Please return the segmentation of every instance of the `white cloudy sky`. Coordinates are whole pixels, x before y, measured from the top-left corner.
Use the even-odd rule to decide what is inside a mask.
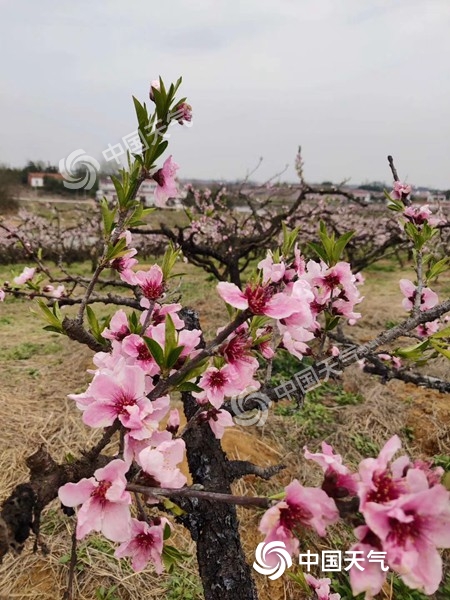
[[[146,99],[149,81],[160,74],[167,82],[183,75],[183,91],[194,108],[195,120],[192,128],[173,127],[170,151],[180,166],[180,177],[240,178],[263,156],[259,178],[268,177],[290,163],[285,179],[294,179],[293,163],[297,145],[302,144],[308,180],[390,180],[385,155],[393,153],[401,175],[412,183],[450,188],[450,0],[70,0],[0,0],[1,85],[0,90],[0,161],[18,165],[31,158],[55,162],[79,147],[101,160],[102,150],[135,129],[131,95]]]

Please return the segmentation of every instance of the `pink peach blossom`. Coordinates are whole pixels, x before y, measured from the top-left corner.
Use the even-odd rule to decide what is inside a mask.
[[[341,489],[351,495],[356,495],[359,486],[357,486],[359,477],[355,474],[351,473],[349,468],[342,464],[342,456],[334,453],[332,446],[322,441],[322,452],[312,453],[304,445],[304,454],[305,458],[317,462],[323,470],[325,475],[325,483],[328,483],[328,487],[334,489],[337,493]],[[329,490],[323,487],[327,493]]]
[[[22,273],[18,276],[14,277],[13,281],[17,285],[22,285],[26,283],[28,281],[32,280],[35,274],[36,270],[36,268],[25,267]]]
[[[341,598],[340,594],[336,593],[331,593],[330,589],[331,579],[327,578],[316,579],[316,578],[309,574],[305,574],[305,579],[308,584],[315,592],[318,600],[340,600]]]
[[[393,192],[392,190],[391,195],[394,199],[398,199],[402,200],[404,199],[411,193],[412,189],[411,185],[399,181],[395,181],[393,187]]]
[[[185,327],[184,321],[179,317],[178,312],[182,309],[182,305],[177,303],[161,304],[155,302],[151,315],[151,325],[155,326],[166,322],[166,315],[170,315],[176,329],[179,330]],[[147,320],[148,311],[143,311],[139,321],[143,325]],[[149,335],[147,332],[145,335]]]
[[[167,199],[171,197],[176,197],[178,194],[175,178],[176,171],[179,169],[179,165],[172,160],[172,156],[169,156],[164,163],[162,168],[157,171],[153,176],[153,178],[158,184],[155,190],[155,205],[158,207],[164,207]]]
[[[296,310],[298,306],[298,302],[283,293],[274,293],[273,288],[269,285],[247,285],[243,292],[234,284],[227,282],[220,282],[217,286],[218,293],[227,303],[234,307],[242,310],[249,309],[253,314],[262,315],[266,315],[278,319],[287,317],[293,314]]]
[[[439,320],[435,320],[430,322],[419,325],[416,329],[417,334],[421,337],[425,338],[430,336],[437,332],[439,330],[440,324]]]
[[[160,369],[150,352],[143,338],[136,334],[131,334],[122,340],[122,350],[125,354],[134,358],[135,360],[135,364],[144,370],[147,375],[154,375],[160,372]]]
[[[166,430],[170,432],[171,434],[175,435],[177,432],[180,426],[180,415],[178,409],[173,409],[172,411],[171,409],[169,416],[166,426]]]
[[[357,560],[349,570],[351,588],[354,596],[365,593],[365,600],[370,600],[380,592],[387,576],[387,570],[382,568],[381,564],[368,560],[368,556],[370,552],[382,552],[382,546],[380,541],[377,537],[365,524],[356,528],[354,532],[359,541],[350,547],[350,552],[355,553],[354,555]]]
[[[406,584],[413,589],[420,589],[430,596],[436,591],[442,578],[442,561],[437,548],[450,548],[450,493],[440,484],[427,488],[426,474],[421,471],[414,473],[410,472],[416,479],[422,475],[424,489],[415,493],[406,493],[386,504],[368,503],[364,511],[364,517],[368,526],[380,539],[387,554],[387,560],[390,566],[399,573]]]
[[[60,500],[64,506],[73,507],[82,505],[77,514],[77,521],[76,536],[79,541],[92,531],[101,532],[107,539],[120,542],[127,540],[130,533],[131,518],[129,506],[131,502],[131,496],[126,490],[127,481],[125,475],[128,471],[128,467],[125,462],[119,459],[115,459],[108,463],[105,467],[98,469],[94,472],[94,477],[81,479],[78,483],[68,483],[59,488],[58,495]]]
[[[127,365],[116,372],[102,372],[96,376],[89,386],[88,393],[95,399],[85,409],[83,413],[83,422],[92,427],[106,427],[112,425],[117,418],[127,429],[140,429],[142,425],[142,418],[152,412],[151,402],[146,398],[147,384],[144,373],[140,367]]]
[[[430,219],[432,213],[428,204],[420,207],[409,206],[404,210],[403,214],[408,220],[416,225],[422,225]]]
[[[131,535],[130,539],[120,545],[113,555],[117,558],[131,557],[132,568],[137,572],[142,571],[150,561],[154,564],[155,570],[157,574],[161,574],[164,569],[161,557],[163,549],[164,531],[169,522],[165,517],[149,523],[132,518],[131,521]]]
[[[121,341],[130,334],[128,319],[126,313],[121,309],[115,313],[111,319],[109,324],[109,328],[105,328],[101,335],[107,339]]]
[[[415,299],[417,292],[417,288],[410,280],[404,279],[400,279],[400,289],[405,297],[401,305],[407,310],[411,310],[414,306]],[[420,306],[420,310],[424,311],[432,308],[438,304],[438,295],[428,287],[424,287],[422,290]]]
[[[285,273],[286,267],[284,263],[282,262],[275,263],[273,259],[273,255],[271,251],[269,251],[265,259],[260,261],[257,266],[263,271],[263,283],[272,282],[277,282],[283,279]]]
[[[202,376],[198,384],[204,391],[202,392],[194,392],[194,397],[201,403],[210,402],[216,409],[220,409],[226,396],[228,397],[240,394],[242,390],[242,386],[228,365],[226,365],[220,369],[213,367],[209,367]]]
[[[299,542],[294,535],[294,530],[300,526],[312,527],[320,536],[326,535],[326,527],[338,521],[339,515],[335,502],[321,489],[304,487],[295,479],[285,489],[286,493],[285,500],[278,503],[267,511],[262,518],[259,530],[266,535],[264,542],[275,541],[283,541],[289,553],[292,554],[298,552]]]
[[[155,448],[148,447],[141,451],[138,456],[138,463],[142,468],[146,474],[150,476],[158,482],[161,487],[174,488],[182,488],[186,483],[187,479],[177,466],[183,460],[185,451],[185,443],[181,438],[169,441],[163,442]]]
[[[206,420],[211,428],[214,434],[217,439],[220,439],[224,436],[225,428],[235,426],[231,415],[228,411],[222,410],[217,410],[216,408],[212,408],[200,414],[200,420]]]

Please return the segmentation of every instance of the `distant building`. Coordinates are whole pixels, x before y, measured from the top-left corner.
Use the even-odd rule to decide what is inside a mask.
[[[158,184],[153,180],[148,179],[143,181],[139,188],[137,198],[142,202],[145,207],[150,207],[154,206],[154,202],[155,190]],[[109,177],[105,178],[101,178],[99,182],[99,188],[96,194],[96,198],[99,202],[104,197],[110,202],[117,201],[117,194],[112,179]],[[175,209],[182,208],[182,204],[179,198],[170,198],[167,202],[167,208],[171,208]]]
[[[104,197],[110,202],[117,201],[117,194],[112,179],[109,177],[105,178],[101,178],[99,182],[99,188],[96,194],[96,199],[100,200]],[[146,206],[149,207],[154,205],[154,194],[157,183],[152,180],[145,180],[140,186],[137,198]]]
[[[35,172],[28,172],[28,186],[35,188],[43,188],[44,186],[45,178],[50,178],[59,180],[63,180],[63,176],[59,173]]]
[[[413,190],[412,196],[412,200],[418,202],[422,202],[430,204],[437,204],[443,202],[448,202],[445,194],[439,191],[434,190],[434,191],[423,189],[415,191]]]

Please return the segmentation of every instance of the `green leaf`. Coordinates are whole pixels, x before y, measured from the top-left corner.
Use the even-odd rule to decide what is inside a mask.
[[[65,333],[62,324],[62,316],[57,301],[54,305],[52,310],[47,306],[43,300],[38,300],[38,304],[42,312],[42,317],[49,323],[52,328],[51,331],[55,331],[59,333]]]
[[[133,100],[138,121],[139,127],[145,129],[145,128],[148,124],[149,119],[147,111],[145,107],[133,96]]]
[[[141,326],[137,313],[134,311],[129,315],[128,320],[130,332],[130,333],[134,333],[138,334],[141,330]]]
[[[203,389],[197,385],[191,382],[185,382],[178,386],[177,389],[181,392],[195,392],[199,393],[203,391]]]
[[[126,239],[121,237],[114,245],[110,245],[106,254],[105,259],[108,263],[109,262],[124,255],[128,251]]]
[[[167,369],[171,369],[176,363],[180,356],[180,355],[184,348],[184,346],[180,346],[171,350],[168,355],[165,361],[165,365]]]
[[[293,249],[298,236],[300,230],[300,226],[291,231],[290,232],[283,221],[282,225],[283,233],[283,240],[282,249],[281,249],[283,257],[287,258],[291,253]]]
[[[209,359],[205,357],[205,359],[201,361],[198,365],[189,371],[180,383],[181,384],[185,382],[189,382],[191,379],[195,379],[201,375],[203,374],[209,363]]]
[[[326,320],[325,331],[330,331],[335,328],[338,324],[340,320],[340,316],[329,315],[331,314],[327,313],[325,315]]]
[[[449,263],[448,256],[431,265],[429,269],[426,274],[426,278],[427,282],[434,279],[447,270]]]
[[[433,334],[432,334],[431,338],[437,339],[448,338],[450,337],[450,326],[447,326],[441,330]]]
[[[163,154],[166,149],[168,145],[168,141],[166,140],[162,140],[158,145],[154,152],[154,153],[152,157],[152,161],[154,162]]]
[[[177,348],[177,333],[172,317],[167,313],[165,321],[165,353],[166,359],[170,355],[171,351]]]
[[[353,236],[355,232],[348,232],[339,237],[335,244],[334,249],[334,258],[335,262],[338,262],[341,258],[343,251],[350,240]]]
[[[101,334],[103,330],[92,308],[88,304],[86,307],[86,312],[88,320],[90,327],[90,331],[97,341],[103,344],[106,344],[106,341]]]
[[[109,237],[115,225],[114,220],[117,212],[116,208],[109,209],[108,201],[104,198],[100,201],[100,205],[106,237]]]
[[[172,270],[180,254],[180,250],[175,248],[172,242],[170,241],[168,246],[163,257],[161,268],[163,275],[163,279],[165,280],[169,279]]]
[[[385,189],[384,191],[384,196],[388,199],[388,203],[387,207],[391,210],[395,212],[403,212],[405,208],[405,206],[401,200],[393,199],[390,195]]]
[[[326,252],[324,248],[318,244],[314,242],[308,242],[308,246],[326,263],[328,263],[328,257]]]
[[[402,348],[399,348],[395,350],[394,354],[399,357],[406,358],[412,360],[418,360],[422,358],[424,351],[428,349],[429,345],[429,340],[424,341],[417,344]]]
[[[441,341],[436,339],[430,338],[429,340],[431,345],[433,348],[435,350],[442,355],[448,359],[450,359],[450,349],[447,344],[446,344]]]
[[[143,338],[149,350],[155,361],[161,369],[164,367],[164,352],[161,346],[154,340],[146,336],[143,337]]]
[[[61,328],[55,326],[49,325],[43,327],[44,330],[59,333],[63,333],[61,330]]]
[[[164,505],[165,509],[170,511],[177,516],[181,516],[187,513],[180,507],[169,499],[165,498],[162,502],[163,506]],[[170,545],[169,548],[171,548]]]
[[[120,180],[116,176],[112,175],[111,174],[111,179],[114,185],[117,194],[118,202],[119,206],[124,206],[125,200],[125,191],[123,186]],[[122,175],[123,174],[124,170],[121,170]]]

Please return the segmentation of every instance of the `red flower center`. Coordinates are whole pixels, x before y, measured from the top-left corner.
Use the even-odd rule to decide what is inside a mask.
[[[157,283],[153,281],[147,281],[142,286],[142,290],[146,298],[150,300],[156,300],[162,295],[164,291],[164,287],[162,283]]]
[[[332,290],[336,287],[341,283],[340,279],[338,275],[332,272],[328,274],[323,278],[323,282],[325,286]]]
[[[225,375],[220,371],[214,371],[209,374],[208,378],[208,382],[210,387],[219,388],[223,387],[226,381]]]
[[[130,334],[130,331],[126,325],[123,325],[119,330],[114,333],[114,336],[117,341],[121,341]]]
[[[226,358],[228,362],[233,363],[246,357],[251,344],[247,335],[245,334],[238,334],[233,337],[223,349],[223,354]]]
[[[271,288],[258,285],[254,287],[248,285],[245,290],[244,294],[247,299],[249,306],[250,310],[255,314],[262,314],[273,294]]]
[[[138,534],[135,539],[139,546],[146,549],[151,548],[154,544],[154,540],[153,536],[149,533],[143,533],[145,532]]]
[[[91,497],[93,497],[103,504],[105,504],[107,501],[106,497],[105,497],[107,490],[111,487],[112,483],[108,481],[103,480],[101,481],[100,481],[98,486],[91,492]]]
[[[137,400],[133,397],[128,396],[124,394],[123,394],[117,398],[114,404],[114,406],[118,415],[123,414],[128,414],[126,407],[135,405]]]
[[[367,501],[382,504],[398,498],[401,492],[399,488],[399,484],[393,481],[392,477],[387,472],[375,473],[372,480],[377,489],[369,491],[367,497]]]
[[[414,542],[418,538],[420,537],[420,531],[423,519],[419,515],[415,515],[412,521],[404,523],[393,518],[389,518],[390,532],[388,538],[395,540],[396,544],[404,547],[408,541]]]
[[[111,268],[112,268],[118,271],[119,273],[123,271],[125,267],[125,261],[122,256],[121,258],[114,259],[111,263]]]
[[[280,509],[280,524],[287,529],[292,531],[299,523],[303,523],[308,521],[312,517],[312,513],[306,508],[301,506],[295,505],[289,505],[288,508],[284,508]]]
[[[146,361],[153,359],[145,343],[141,343],[137,345],[137,349],[138,353],[137,360]]]
[[[164,176],[163,169],[159,169],[153,176],[153,178],[157,183],[159,186],[163,187],[165,182],[165,178]]]

